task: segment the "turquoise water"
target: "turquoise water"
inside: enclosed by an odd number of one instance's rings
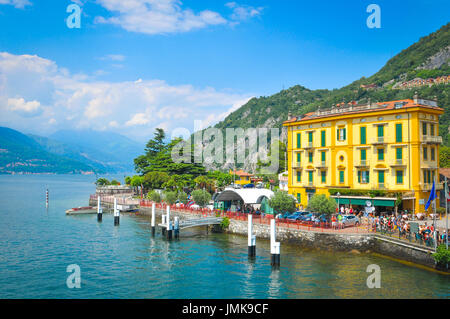
[[[207,234],[203,228],[183,232],[181,240],[169,242],[160,238],[159,232],[155,238],[151,237],[149,217],[121,215],[121,225],[114,228],[112,215],[104,215],[102,223],[98,223],[95,216],[65,216],[65,209],[88,205],[89,194],[95,193],[94,176],[65,176],[0,176],[1,203],[0,214],[0,298],[373,298],[448,298],[450,294],[450,277],[406,265],[369,254],[334,253],[303,249],[282,244],[281,255],[282,265],[280,271],[271,271],[268,241],[257,241],[257,258],[253,264],[247,260],[247,241],[245,237],[221,234]],[[367,276],[366,269],[371,263],[381,266],[381,289],[368,289],[366,283]],[[81,289],[69,289],[65,283],[69,274],[65,269],[73,263],[81,267]],[[50,208],[45,208],[45,188],[50,189]]]

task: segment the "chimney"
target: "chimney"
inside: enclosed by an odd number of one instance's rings
[[[288,120],[291,120],[292,118],[292,114],[290,110],[288,113]]]
[[[418,92],[416,91],[413,97],[415,105],[416,104],[418,104],[418,100],[419,96],[418,98]]]

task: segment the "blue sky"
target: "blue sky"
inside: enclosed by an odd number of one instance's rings
[[[4,79],[0,87],[0,125],[44,135],[63,128],[114,130],[137,140],[146,140],[156,126],[171,130],[177,127],[192,129],[194,119],[202,120],[205,125],[213,124],[253,96],[270,95],[298,83],[312,89],[341,87],[363,76],[369,76],[379,70],[389,58],[450,21],[450,2],[442,0],[427,1],[348,1],[254,0],[250,1],[138,0],[129,1],[109,0],[57,0],[0,0],[0,71]],[[82,9],[81,29],[69,29],[66,25],[66,6],[77,2]],[[373,2],[381,7],[381,29],[368,29],[366,7]]]

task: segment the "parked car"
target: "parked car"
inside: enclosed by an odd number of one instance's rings
[[[299,220],[302,221],[307,221],[307,222],[311,221],[313,216],[315,216],[311,213],[307,213],[309,214],[305,214],[301,216]]]
[[[351,226],[357,226],[361,223],[360,222],[359,218],[353,215],[344,215],[342,221],[344,227]]]
[[[293,214],[289,217],[288,218],[289,220],[293,220],[297,221],[302,220],[303,217],[308,215],[311,213],[307,211],[300,211],[298,212],[297,212]]]

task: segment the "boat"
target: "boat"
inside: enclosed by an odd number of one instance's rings
[[[66,210],[66,214],[68,215],[72,215],[91,214],[96,214],[97,212],[97,207],[89,206],[87,207],[83,207],[73,208]]]

